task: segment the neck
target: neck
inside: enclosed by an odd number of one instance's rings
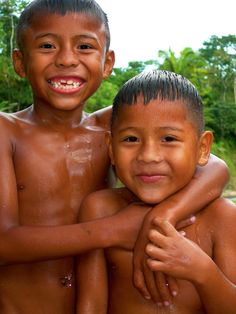
[[[83,107],[81,106],[73,110],[61,110],[54,108],[50,107],[33,105],[32,108],[32,112],[31,112],[34,119],[37,124],[41,124],[46,126],[50,126],[51,128],[58,129],[62,128],[65,129],[70,129],[78,127],[83,119],[84,115],[83,111]]]

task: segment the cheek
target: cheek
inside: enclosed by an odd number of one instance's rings
[[[130,154],[125,150],[119,149],[117,151],[117,148],[114,152],[113,157],[113,161],[118,175],[119,172],[123,176],[128,174],[131,167],[131,163],[132,163]]]

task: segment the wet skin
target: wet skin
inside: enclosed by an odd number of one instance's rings
[[[103,79],[109,75],[112,68],[114,59],[113,52],[105,52],[105,30],[96,20],[80,14],[54,15],[35,16],[31,28],[27,28],[23,36],[24,47],[23,52],[16,51],[13,56],[16,72],[22,77],[28,78],[33,90],[34,105],[23,111],[17,113],[0,115],[0,127],[2,139],[0,150],[1,158],[0,162],[1,172],[0,184],[1,232],[9,235],[20,226],[57,226],[73,224],[77,222],[78,211],[82,200],[89,193],[107,186],[107,176],[109,165],[109,159],[105,142],[105,133],[108,128],[110,109],[88,116],[82,113],[84,102],[98,87]],[[72,257],[49,259],[40,253],[41,248],[32,244],[32,256],[39,251],[38,257],[34,263],[23,263],[24,259],[31,261],[31,257],[24,256],[14,257],[13,251],[10,263],[5,256],[1,258],[0,277],[0,313],[5,314],[21,313],[28,314],[68,314],[74,312],[74,262]],[[4,248],[4,239],[0,244]],[[63,234],[59,240],[63,242]]]
[[[200,137],[197,133],[196,128],[188,114],[184,104],[180,101],[169,101],[153,100],[147,105],[143,105],[143,100],[139,96],[137,104],[121,108],[115,121],[109,147],[112,162],[115,166],[117,175],[127,188],[99,191],[94,193],[86,199],[82,206],[80,216],[82,221],[109,215],[115,212],[124,210],[130,204],[140,201],[147,204],[157,204],[186,185],[194,174],[197,165],[204,165],[209,157],[212,135],[208,132],[204,132]],[[88,253],[81,258],[78,265],[79,301],[77,313],[141,314],[162,313],[191,314],[205,313],[204,308],[197,290],[190,281],[178,280],[179,292],[177,297],[173,298],[171,307],[159,306],[152,301],[144,300],[134,287],[132,279],[133,269],[132,251],[127,251],[115,248],[111,248],[104,251],[98,250]],[[197,223],[185,229],[188,238],[195,242],[228,274],[231,280],[236,281],[235,270],[229,271],[229,265],[235,265],[235,255],[231,253],[235,242],[229,235],[225,234],[228,239],[227,245],[221,245],[219,238],[222,231],[218,230],[220,226],[218,221],[227,224],[232,233],[236,219],[235,208],[223,201],[218,201],[198,215]],[[228,210],[234,222],[229,223],[230,219],[224,217],[222,207]],[[147,205],[142,208],[146,213],[151,205]],[[217,250],[213,250],[215,244],[218,246]],[[221,254],[224,249],[227,255]]]
[[[85,118],[79,126],[62,133],[47,126],[35,124],[29,110],[23,113],[12,116],[8,121],[4,121],[7,125],[8,138],[5,137],[5,144],[11,147],[2,157],[2,166],[8,158],[9,162],[2,170],[1,185],[5,187],[5,192],[10,194],[8,205],[12,209],[6,214],[1,224],[2,228],[12,225],[63,225],[76,223],[80,204],[85,195],[107,185],[106,178],[109,162],[106,147],[104,143],[104,128],[97,126],[98,117]],[[0,303],[1,313],[14,313],[16,307],[23,310],[15,313],[31,313],[32,308],[39,309],[33,313],[72,313],[74,289],[74,282],[73,261],[70,257],[56,260],[36,263],[5,266],[0,267],[1,282],[0,287]],[[63,284],[64,277],[73,275],[71,285]],[[11,159],[14,163],[15,176],[12,173]],[[16,187],[11,181],[16,180]],[[20,207],[15,206],[17,200]],[[5,148],[1,147],[1,154]]]
[[[179,292],[177,296],[173,298],[170,306],[160,306],[152,301],[146,300],[140,295],[133,285],[132,276],[133,268],[132,251],[123,250],[115,248],[105,250],[105,254],[102,250],[97,250],[89,253],[81,257],[78,267],[79,271],[78,275],[79,291],[79,303],[77,313],[82,313],[93,314],[97,313],[122,314],[166,314],[170,313],[181,314],[205,314],[204,305],[194,284],[189,281],[178,279]],[[186,233],[187,238],[197,243],[206,254],[211,257],[228,278],[234,283],[236,282],[236,266],[235,268],[236,257],[234,251],[236,237],[234,232],[236,219],[236,210],[235,206],[222,199],[218,199],[197,215],[197,219],[195,224],[184,229]],[[82,219],[90,219],[107,215],[120,210],[126,211],[125,207],[133,202],[138,202],[132,193],[125,188],[113,190],[104,190],[97,192],[84,202],[84,206],[91,208],[90,213],[86,212]],[[193,269],[196,278],[201,277],[202,274]],[[149,206],[143,206],[142,211],[147,212]],[[222,241],[222,234],[225,239]]]

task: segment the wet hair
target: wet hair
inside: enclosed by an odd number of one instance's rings
[[[110,33],[107,15],[98,4],[96,1],[92,0],[34,0],[23,10],[20,16],[18,24],[16,30],[16,41],[18,46],[22,51],[23,47],[22,33],[31,25],[32,21],[35,16],[42,15],[47,13],[54,14],[66,15],[68,13],[81,13],[91,17],[93,17],[103,24],[105,26],[106,40],[106,48],[108,51],[110,44]]]
[[[189,116],[194,123],[200,136],[204,129],[203,106],[201,98],[197,90],[189,80],[182,76],[173,72],[154,69],[156,70],[145,71],[128,80],[120,89],[114,99],[111,120],[111,130],[113,129],[114,123],[119,113],[120,108],[129,105],[133,105],[137,103],[138,96],[143,96],[144,105],[147,105],[151,101],[156,99],[172,101],[181,100],[186,106]]]

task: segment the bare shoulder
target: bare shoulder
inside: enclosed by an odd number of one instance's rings
[[[0,127],[3,128],[10,128],[14,123],[15,125],[15,116],[16,115],[3,112],[0,112]]]
[[[84,125],[89,126],[100,127],[106,130],[109,130],[110,128],[111,107],[111,106],[108,107],[104,108],[103,108],[90,114],[84,114],[84,118],[83,123]]]
[[[236,205],[231,201],[225,198],[218,198],[209,205],[206,209],[206,217],[207,221],[209,221],[213,227],[213,229],[216,231],[213,233],[221,235],[223,234],[221,232],[227,233],[225,232],[231,232],[231,230],[235,231],[236,221]],[[235,237],[236,237],[236,233],[234,232],[235,233]]]
[[[13,114],[6,113],[2,112],[0,112],[0,125],[1,143],[1,148],[3,149],[5,148],[4,143],[7,145],[11,145],[11,143],[13,140],[15,134],[17,134],[17,129],[16,116]]]
[[[212,219],[217,219],[217,220],[221,219],[225,220],[223,219],[233,218],[236,214],[236,206],[233,202],[228,199],[221,197],[222,198],[218,198],[210,204],[207,208],[208,212],[212,215]]]
[[[84,200],[81,206],[79,216],[79,221],[86,221],[94,219],[100,218],[114,214],[123,208],[124,208],[133,201],[133,195],[125,188],[115,188],[113,189],[105,189],[94,192],[88,195]]]

